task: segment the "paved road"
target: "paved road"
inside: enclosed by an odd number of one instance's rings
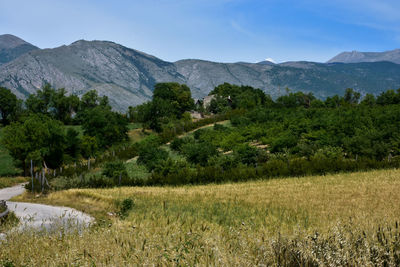
[[[40,229],[55,230],[61,226],[65,228],[68,228],[72,226],[76,226],[80,229],[83,227],[87,227],[94,219],[90,216],[74,209],[66,207],[60,207],[38,204],[6,201],[9,209],[9,210],[14,212],[16,216],[20,218],[22,224],[21,224],[20,228],[31,228]],[[25,190],[22,184],[17,186],[11,187],[0,190],[0,200],[8,200],[13,197],[22,194]]]

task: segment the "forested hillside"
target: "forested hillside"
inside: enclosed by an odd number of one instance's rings
[[[311,93],[291,92],[274,100],[261,90],[246,86],[238,86],[224,83],[210,92],[209,103],[193,100],[189,87],[176,83],[161,83],[156,85],[152,101],[129,109],[128,113],[124,115],[112,111],[107,98],[98,96],[95,91],[90,91],[80,99],[75,96],[66,96],[64,89],[55,90],[48,85],[27,99],[23,106],[9,90],[2,88],[1,92],[7,100],[1,107],[3,125],[8,125],[2,131],[2,143],[14,158],[16,166],[21,168],[27,176],[32,161],[35,173],[45,168],[51,187],[60,189],[74,187],[105,187],[119,185],[142,185],[191,184],[246,180],[284,176],[294,176],[399,167],[400,159],[400,91],[389,90],[376,97],[368,93],[363,99],[360,94],[352,89],[347,89],[345,95],[329,97],[324,101],[317,99]],[[195,113],[204,118],[193,119]]]

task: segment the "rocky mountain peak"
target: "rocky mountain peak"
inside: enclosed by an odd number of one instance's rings
[[[37,50],[38,48],[27,42],[21,39],[20,38],[10,34],[2,34],[4,35],[0,35],[0,65],[3,64],[7,63],[19,57],[20,56],[33,50]]]

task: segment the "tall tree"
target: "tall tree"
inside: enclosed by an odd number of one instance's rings
[[[52,119],[47,116],[36,114],[31,114],[22,122],[14,122],[4,128],[4,135],[1,141],[8,150],[14,159],[18,161],[23,168],[26,175],[28,163],[31,159],[40,162],[46,162],[48,167],[57,167],[62,164],[65,144],[65,136],[64,129],[61,122]]]
[[[100,147],[105,148],[110,146],[116,143],[118,143],[127,139],[127,127],[128,121],[120,114],[112,111],[108,107],[98,106],[84,112],[83,119],[83,123],[82,127],[84,131],[85,135],[96,137],[98,143]]]
[[[1,118],[3,125],[5,125],[9,124],[11,118],[16,112],[18,108],[17,105],[18,105],[18,101],[16,96],[8,89],[3,87],[0,87],[0,112]]]

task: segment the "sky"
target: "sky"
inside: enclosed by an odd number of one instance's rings
[[[168,61],[191,58],[223,62],[258,62],[268,58],[278,62],[307,60],[305,61],[325,62],[342,51],[384,51],[400,48],[400,0],[296,0],[132,0],[64,0],[0,0],[0,34],[11,33],[41,48],[52,48],[69,44],[79,39],[92,40],[108,40],[142,51]]]

